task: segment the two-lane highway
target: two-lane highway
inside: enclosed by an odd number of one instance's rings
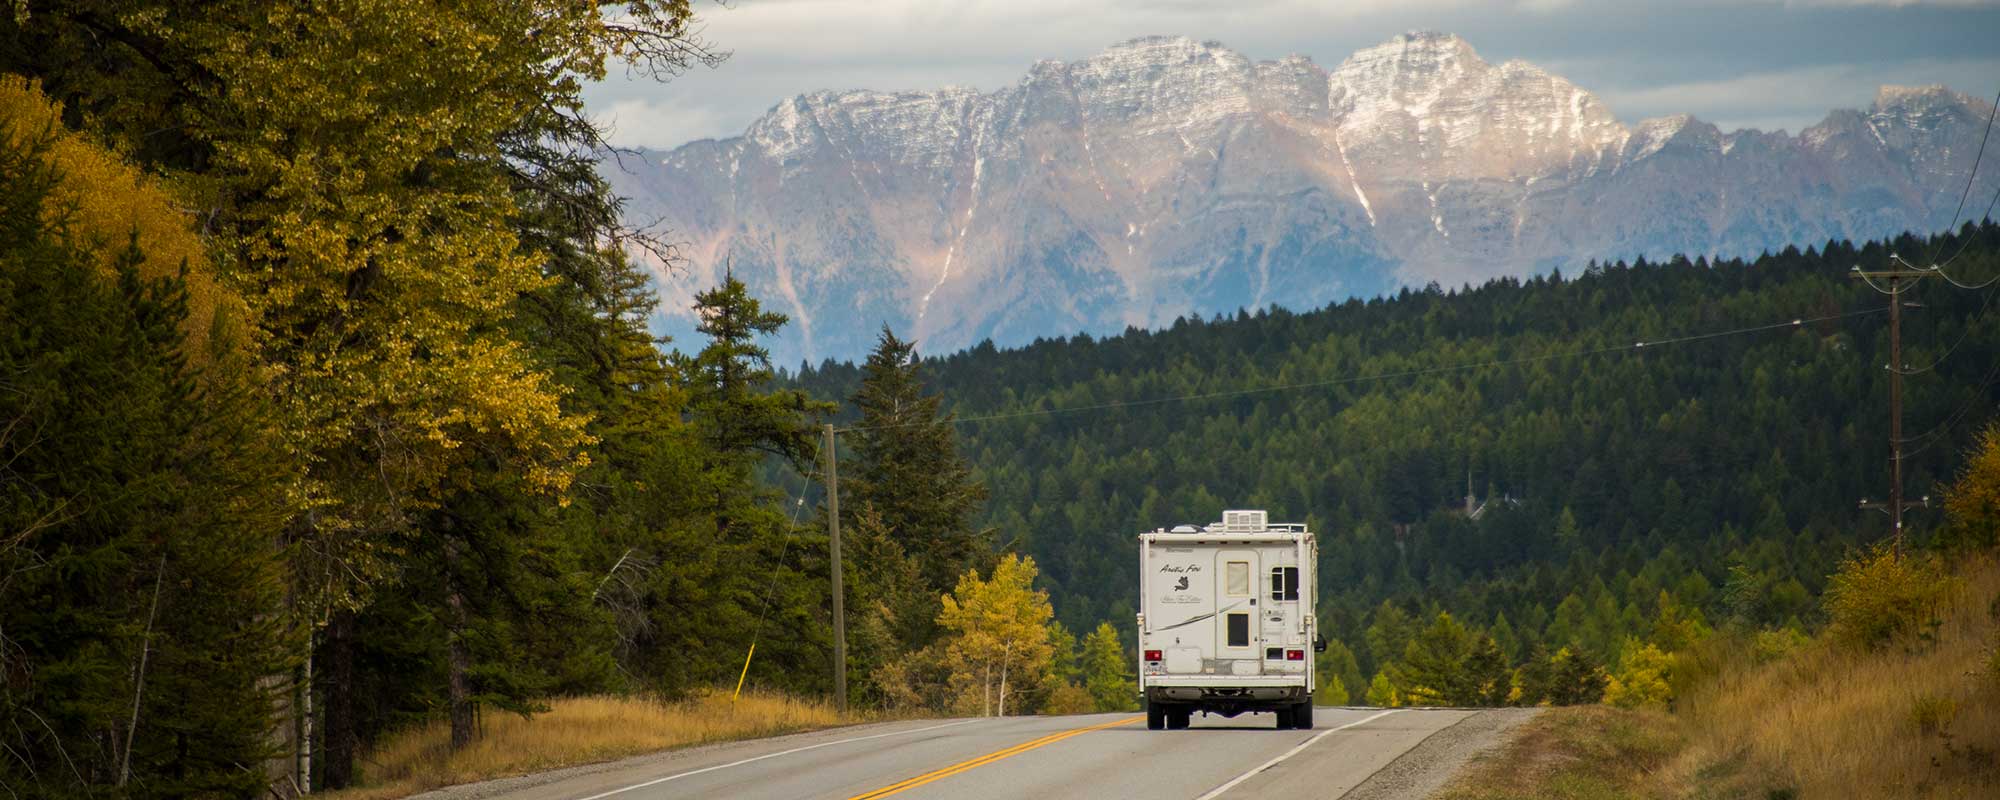
[[[1232,719],[1198,716],[1185,731],[1147,731],[1142,716],[1127,714],[893,722],[716,746],[443,791],[439,798],[505,798],[509,800],[659,800],[697,798],[874,800],[878,798],[992,800],[1019,798],[1132,798],[1186,800],[1231,797],[1340,797],[1428,737],[1480,712],[1453,710],[1319,708],[1313,731],[1276,730],[1268,714],[1248,714]]]

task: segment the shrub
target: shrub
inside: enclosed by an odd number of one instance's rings
[[[1752,656],[1755,663],[1764,664],[1784,658],[1808,644],[1811,640],[1802,632],[1794,628],[1787,627],[1759,631],[1755,634],[1752,646]]]
[[[1628,638],[1624,646],[1618,670],[1609,679],[1603,694],[1604,703],[1627,708],[1664,708],[1672,698],[1671,677],[1676,659],[1655,645]]]
[[[1845,644],[1869,650],[1927,634],[1939,624],[1938,612],[1955,587],[1955,581],[1944,572],[1934,556],[1913,554],[1898,556],[1887,545],[1879,543],[1869,549],[1850,555],[1830,578],[1825,601],[1832,637]]]

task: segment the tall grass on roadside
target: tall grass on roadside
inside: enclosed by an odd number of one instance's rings
[[[1690,672],[1701,673],[1678,703],[1691,745],[1665,773],[1666,782],[1705,796],[1887,798],[1993,797],[2000,789],[2000,683],[1992,677],[1996,631],[2000,631],[2000,563],[1986,557],[1959,566],[1956,579],[1941,575],[1937,598],[1899,586],[1870,588],[1871,593],[1910,615],[1888,623],[1867,608],[1841,610],[1838,596],[1829,607],[1835,618],[1831,632],[1786,657],[1759,664],[1750,648],[1719,641],[1695,654]],[[1854,564],[1865,575],[1870,565]]]
[[[1656,772],[1679,752],[1685,741],[1681,728],[1665,712],[1645,709],[1622,709],[1603,706],[1572,706],[1546,709],[1516,730],[1504,745],[1479,756],[1431,800],[1593,800],[1650,796]]]
[[[480,737],[461,752],[449,752],[449,724],[440,720],[393,736],[362,758],[362,785],[336,796],[345,800],[398,797],[437,787],[613,759],[655,751],[732,740],[746,739],[835,726],[842,722],[828,704],[769,693],[749,692],[733,703],[727,693],[706,694],[683,702],[665,703],[641,697],[594,696],[553,700],[548,711],[529,718],[494,712],[483,717]]]

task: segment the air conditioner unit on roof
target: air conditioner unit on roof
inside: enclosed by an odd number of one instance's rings
[[[1226,532],[1258,532],[1266,529],[1268,516],[1266,511],[1260,510],[1226,510],[1223,514],[1223,522],[1222,529]]]

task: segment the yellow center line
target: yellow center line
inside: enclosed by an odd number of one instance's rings
[[[1059,732],[948,766],[852,797],[848,800],[874,800],[892,795],[914,788],[1031,750],[1085,733],[1134,723],[1144,718],[1136,716],[1102,724]]]

